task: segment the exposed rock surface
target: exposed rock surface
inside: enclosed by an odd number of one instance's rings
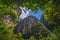
[[[18,23],[15,27],[16,28],[12,31],[16,34],[19,34],[17,33],[21,32],[23,36],[21,37],[25,38],[29,38],[32,34],[33,35],[37,38],[38,38],[38,35],[42,35],[43,37],[43,35],[47,36],[50,32],[49,31],[37,18],[33,16],[28,16],[28,17],[23,20],[22,20],[19,22]]]
[[[34,23],[34,22],[39,22],[39,20],[35,18],[34,16],[30,16],[26,18],[24,20],[21,20],[20,22],[18,22],[18,24],[16,25],[15,30],[16,31],[15,33],[17,33],[22,30],[22,33],[25,34],[25,32],[23,32],[23,31],[25,31],[25,30],[28,31],[30,28],[33,22]],[[28,29],[28,26],[29,26],[29,29]],[[28,30],[27,29],[28,29]]]
[[[0,21],[3,21],[6,25],[10,26],[13,21],[13,17],[10,15],[6,13],[0,18]]]

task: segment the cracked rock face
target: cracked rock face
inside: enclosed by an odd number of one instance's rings
[[[15,31],[17,32],[14,33],[17,33],[21,31],[23,35],[24,33],[25,35],[25,31],[29,31],[27,32],[31,31],[29,29],[31,28],[32,24],[32,23],[37,22],[38,22],[38,19],[34,18],[36,17],[30,16],[28,17],[23,20],[22,20],[19,22],[18,23],[15,27]],[[28,26],[29,26],[29,27],[28,28]]]
[[[47,35],[49,33],[45,26],[35,17],[33,16],[28,16],[28,17],[23,20],[22,20],[19,22],[18,23],[15,27],[13,31],[16,35],[17,34],[20,32],[22,33],[22,37],[24,38],[28,38],[32,35],[35,35],[33,36],[37,37],[37,35],[41,35],[41,34],[42,33],[45,31],[47,32],[43,34],[42,35],[46,35],[45,34]],[[34,25],[35,25],[35,26],[34,27]]]

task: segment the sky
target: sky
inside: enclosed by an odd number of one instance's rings
[[[34,16],[40,20],[42,14],[42,10],[40,9],[38,9],[37,13],[36,13],[32,11],[31,11],[29,15]]]
[[[38,8],[38,11],[35,13],[33,10],[32,12],[30,8],[29,11],[27,7],[20,7],[21,11],[22,11],[20,16],[19,16],[18,20],[22,20],[27,17],[30,16],[34,16],[40,20],[42,14],[42,10]]]

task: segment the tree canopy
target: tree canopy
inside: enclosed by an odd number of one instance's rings
[[[37,11],[38,7],[41,8],[47,21],[51,21],[49,23],[53,22],[52,23],[57,23],[59,20],[60,19],[60,13],[59,10],[60,10],[60,0],[0,0],[0,9],[1,11],[9,11],[10,9],[12,9],[12,8],[19,8],[20,6],[25,6],[27,7],[30,9]],[[3,8],[3,9],[2,8]],[[2,9],[2,10],[1,9]],[[45,15],[46,14],[46,15]],[[57,18],[57,19],[56,18]]]
[[[3,20],[5,20],[3,17],[3,16],[5,17],[6,15],[5,15],[7,13],[8,15],[12,16],[12,20],[15,22],[16,22],[17,19],[17,16],[18,16],[14,11],[11,10],[15,9],[15,8],[20,11],[19,8],[21,5],[23,8],[24,6],[27,7],[28,9],[31,9],[32,11],[38,11],[38,8],[40,8],[43,11],[43,15],[45,19],[50,24],[54,25],[55,28],[55,30],[53,30],[54,35],[52,37],[48,36],[47,39],[50,40],[51,37],[51,40],[53,40],[52,38],[55,37],[59,39],[54,39],[54,40],[60,40],[60,0],[0,0],[0,30],[3,30],[0,32],[0,36],[1,38],[0,38],[2,40],[3,39],[3,40],[6,40],[7,39],[7,40],[10,39],[10,40],[13,40],[13,39],[11,39],[13,35],[14,38],[18,39],[18,38],[22,38],[20,37],[21,34],[20,35],[18,35],[18,37],[17,36],[13,34],[12,30],[13,31],[13,27],[12,26],[14,26],[13,22],[10,28],[9,27],[7,27],[7,25],[5,25],[4,21],[1,21],[2,18],[3,18]],[[7,38],[4,37],[4,35],[7,36]],[[4,33],[8,33],[6,35]],[[43,38],[43,39],[46,40]],[[6,27],[6,28],[5,28]],[[11,28],[12,28],[12,29]],[[9,36],[9,37],[8,37]],[[4,38],[4,39],[3,39]],[[22,39],[21,40],[22,40]]]

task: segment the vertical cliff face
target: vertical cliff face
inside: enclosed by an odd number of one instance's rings
[[[37,35],[45,35],[46,33],[46,36],[49,32],[47,29],[36,17],[32,16],[28,16],[28,17],[23,20],[22,20],[19,22],[18,22],[13,31],[15,34],[19,34],[17,33],[21,32],[23,36],[21,37],[26,38],[27,38],[31,36],[32,35],[34,35],[37,39]],[[40,34],[40,32],[41,32],[41,33]]]
[[[14,32],[17,33],[21,31],[23,35],[24,34],[27,33],[24,31],[28,31],[28,33],[32,30],[30,30],[32,23],[36,22],[40,22],[39,21],[36,17],[32,16],[28,16],[28,17],[23,20],[22,20],[19,22],[17,24],[15,28]]]
[[[13,31],[15,34],[19,34],[17,33],[21,32],[23,36],[21,37],[25,38],[26,36],[26,38],[30,37],[32,32],[31,27],[32,29],[32,23],[36,22],[40,22],[39,21],[36,17],[32,16],[28,16],[28,17],[23,20],[22,20],[19,22],[18,22]]]

